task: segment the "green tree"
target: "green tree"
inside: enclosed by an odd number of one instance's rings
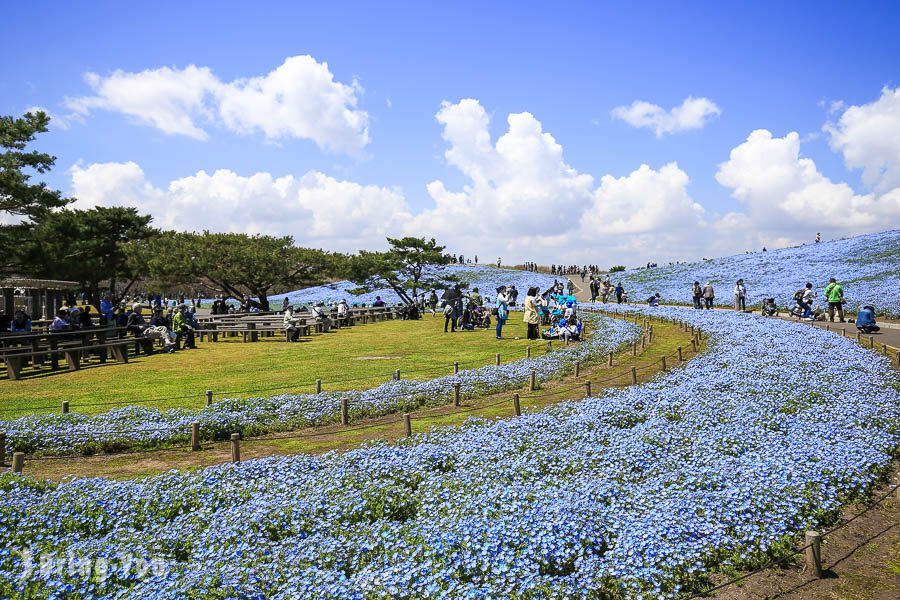
[[[99,302],[101,282],[108,281],[110,289],[115,292],[118,281],[129,280],[125,291],[144,274],[141,268],[129,260],[124,251],[126,244],[142,243],[160,233],[149,226],[152,217],[138,214],[137,209],[125,207],[96,207],[88,210],[73,210],[65,209],[47,213],[34,224],[30,242],[25,245],[29,273],[38,276],[78,281],[89,294],[93,302]]]
[[[431,287],[443,287],[452,282],[454,278],[432,276],[428,275],[427,267],[448,264],[452,259],[443,253],[445,247],[437,245],[435,239],[405,237],[400,239],[394,238],[386,238],[391,248],[385,252],[360,251],[357,255],[350,257],[347,262],[347,270],[350,280],[362,286],[362,290],[370,290],[387,285],[398,295],[405,304],[412,304],[419,290]]]
[[[261,310],[270,310],[268,297],[275,290],[285,290],[320,281],[331,274],[340,260],[339,256],[321,250],[295,247],[290,236],[279,237],[233,233],[189,233],[167,232],[147,244],[133,245],[129,248],[129,259],[136,265],[144,265],[149,276],[167,286],[200,282],[212,290],[230,297],[241,298],[246,295],[256,298],[255,302]]]
[[[31,233],[32,220],[44,216],[53,209],[65,206],[72,199],[64,198],[59,191],[49,189],[45,183],[32,183],[33,174],[43,174],[49,171],[55,162],[56,157],[26,148],[35,139],[36,135],[47,131],[50,119],[45,112],[26,113],[23,117],[0,116],[0,220],[13,223],[0,226],[0,274],[18,270],[23,265],[23,257],[20,251]]]

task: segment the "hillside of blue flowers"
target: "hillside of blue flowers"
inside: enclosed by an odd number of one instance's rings
[[[900,381],[885,359],[840,336],[801,324],[730,312],[661,308],[653,313],[687,320],[707,333],[709,344],[705,354],[644,384],[505,420],[479,420],[418,435],[395,446],[378,443],[344,453],[266,459],[122,482],[81,478],[51,485],[16,476],[0,477],[0,596],[108,598],[265,598],[404,599],[435,598],[675,598],[708,585],[709,574],[726,566],[749,567],[790,546],[794,534],[829,521],[840,504],[870,490],[900,449]]]
[[[526,271],[485,266],[447,265],[429,267],[425,273],[431,277],[443,277],[449,275],[457,278],[468,292],[478,287],[482,296],[490,297],[496,295],[496,288],[502,285],[514,285],[519,291],[519,303],[523,302],[529,286],[538,286],[542,292],[550,287],[556,279],[545,274]],[[379,295],[387,304],[396,304],[401,300],[391,288],[382,288],[359,294],[353,294],[351,290],[357,290],[360,286],[348,281],[340,281],[335,283],[312,287],[272,296],[269,299],[273,306],[279,306],[286,296],[291,304],[311,304],[319,302],[331,303],[346,299],[349,304],[371,304]],[[436,290],[440,299],[442,290]]]
[[[633,269],[612,275],[612,283],[622,282],[631,299],[640,301],[659,291],[664,302],[691,304],[691,284],[697,280],[702,285],[710,281],[716,289],[716,305],[732,305],[733,291],[737,279],[744,278],[748,293],[747,304],[759,305],[765,297],[774,297],[779,305],[790,305],[794,292],[811,281],[820,297],[820,304],[827,306],[821,294],[831,277],[835,277],[844,287],[848,308],[853,311],[865,304],[875,305],[878,314],[900,318],[900,229],[888,232],[790,248],[737,255],[691,263],[645,269]]]

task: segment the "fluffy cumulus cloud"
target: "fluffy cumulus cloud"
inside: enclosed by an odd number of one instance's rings
[[[815,232],[826,231],[834,235],[847,235],[886,229],[896,225],[900,211],[900,194],[895,191],[881,195],[855,193],[847,183],[832,181],[820,172],[812,159],[801,156],[799,135],[794,131],[780,138],[765,130],[755,130],[744,142],[733,149],[728,160],[720,165],[716,177],[719,183],[731,189],[734,197],[746,206],[743,213],[727,215],[720,224],[722,228],[734,232],[754,233],[762,240],[769,239],[771,244],[788,243],[810,238]]]
[[[204,171],[172,181],[163,189],[148,182],[140,165],[129,162],[95,164],[83,168],[77,165],[71,169],[73,191],[79,208],[120,205],[132,206],[154,217],[154,224],[163,228],[181,230],[203,230],[292,235],[298,244],[345,251],[384,247],[386,236],[410,219],[409,209],[403,195],[398,190],[337,180],[314,170],[299,177],[289,175],[274,178],[269,172],[243,176],[228,170],[218,170],[210,175]]]
[[[712,101],[704,97],[696,98],[689,96],[681,104],[667,111],[661,106],[644,101],[634,101],[631,105],[614,108],[611,113],[613,117],[624,121],[633,127],[652,129],[657,137],[661,137],[665,135],[704,127],[709,120],[721,114],[720,108]]]
[[[165,67],[135,72],[116,71],[106,77],[90,72],[85,78],[94,95],[65,99],[65,105],[79,115],[85,116],[96,109],[122,113],[140,123],[152,126],[166,133],[183,135],[202,140],[208,138],[206,124],[214,124],[240,134],[262,134],[268,141],[295,138],[312,140],[322,148],[356,154],[369,143],[368,114],[357,107],[361,87],[355,82],[347,84],[336,81],[327,64],[318,62],[310,56],[294,56],[286,59],[283,64],[265,75],[226,82],[219,79],[209,68],[190,65],[182,69]]]
[[[834,150],[842,153],[847,167],[854,169],[862,169],[864,182],[878,192],[886,192],[900,186],[900,87],[892,89],[885,87],[879,99],[860,106],[851,106],[844,110],[837,121],[825,125],[824,130],[830,137],[830,144]]]

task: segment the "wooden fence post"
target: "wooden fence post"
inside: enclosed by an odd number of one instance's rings
[[[401,379],[401,374],[400,369],[396,369],[394,375],[394,379],[398,381]]]
[[[693,353],[697,353],[697,344],[696,339],[691,338],[693,339],[691,340],[692,346],[692,351]]]
[[[501,362],[501,360],[500,353],[496,353],[495,357],[496,361],[496,366],[500,366]]]
[[[547,344],[547,350],[546,350],[548,353],[552,351],[552,341],[548,341]]]
[[[869,345],[871,349],[874,349],[875,345],[874,341],[874,337],[870,335],[868,338],[869,340]]]
[[[591,383],[589,380],[585,382],[585,398],[589,398],[592,396],[591,389]]]
[[[513,395],[513,402],[514,412],[515,416],[521,416],[520,400],[518,392]]]
[[[234,463],[238,463],[241,461],[240,452],[240,433],[232,433],[230,437],[231,446],[232,462]]]
[[[320,394],[322,390],[322,383],[321,379],[316,379],[315,384],[315,392],[316,394]]]
[[[633,366],[631,369],[632,378],[632,382],[633,384],[637,384],[637,374],[636,367]]]
[[[460,395],[461,383],[459,382],[453,382],[453,404],[456,408],[460,406],[460,399],[461,393]]]
[[[652,344],[653,340],[653,329],[651,325],[649,328],[649,338],[648,343]]]
[[[63,401],[62,404],[62,414],[68,414],[69,412],[69,401]]]
[[[807,531],[805,534],[806,550],[805,548],[806,566],[812,576],[817,579],[822,577],[821,556],[821,535],[815,531]]]
[[[662,355],[661,360],[662,371],[665,372],[667,371],[666,358],[667,357],[663,356]]]
[[[637,356],[637,341],[633,342],[632,353],[633,356]]]
[[[346,396],[341,399],[341,424],[345,426],[349,424],[349,400]]]
[[[531,369],[530,372],[530,380],[529,387],[530,391],[535,391],[536,387],[536,374],[535,369]]]
[[[641,341],[641,348],[642,350],[645,349],[647,339],[647,335],[646,334],[642,336]]]
[[[403,419],[405,431],[405,436],[409,438],[412,434],[411,422],[411,418],[409,413],[403,413]]]
[[[683,353],[682,348],[680,345],[677,349],[678,361],[680,367],[683,363]]]
[[[856,342],[859,344],[861,344],[861,334],[858,330],[856,333]]]
[[[575,366],[575,376],[576,378],[580,376],[580,361],[576,361]]]
[[[528,346],[526,348],[526,358],[530,358],[531,356],[531,348],[532,347]]]
[[[457,361],[456,360],[453,364],[454,370],[454,374],[458,374],[459,370],[459,362]]]
[[[14,452],[12,459],[12,468],[13,472],[21,474],[23,470],[24,466],[25,458],[25,454],[21,452]]]
[[[613,365],[614,352],[610,351],[608,357],[608,367],[612,367]]]
[[[6,436],[5,432],[0,432],[0,467],[5,466],[6,442]]]
[[[207,390],[206,393],[206,406],[211,406],[213,402],[213,391],[211,390]]]
[[[191,425],[191,447],[192,451],[197,451],[201,449],[200,445],[199,436],[199,431],[200,423],[195,421]]]

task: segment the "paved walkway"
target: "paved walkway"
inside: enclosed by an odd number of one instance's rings
[[[900,324],[892,321],[879,322],[885,325],[880,332],[871,334],[878,347],[882,344],[886,344],[894,349],[893,355],[896,356],[896,350],[900,348]],[[842,323],[799,321],[805,324],[823,329],[827,326],[830,330],[838,332],[843,329],[845,336],[855,338],[857,330],[854,323]],[[576,298],[582,302],[589,302],[590,298],[587,282],[582,284],[579,276],[571,276],[573,282],[576,286]],[[792,317],[783,316],[779,318],[789,320],[796,320]],[[611,309],[616,306],[615,302],[608,303]],[[868,334],[861,334],[864,340],[868,340]],[[731,309],[719,307],[715,310],[731,310]],[[694,310],[688,307],[684,307],[685,310]],[[634,304],[644,304],[642,303],[630,303]]]

